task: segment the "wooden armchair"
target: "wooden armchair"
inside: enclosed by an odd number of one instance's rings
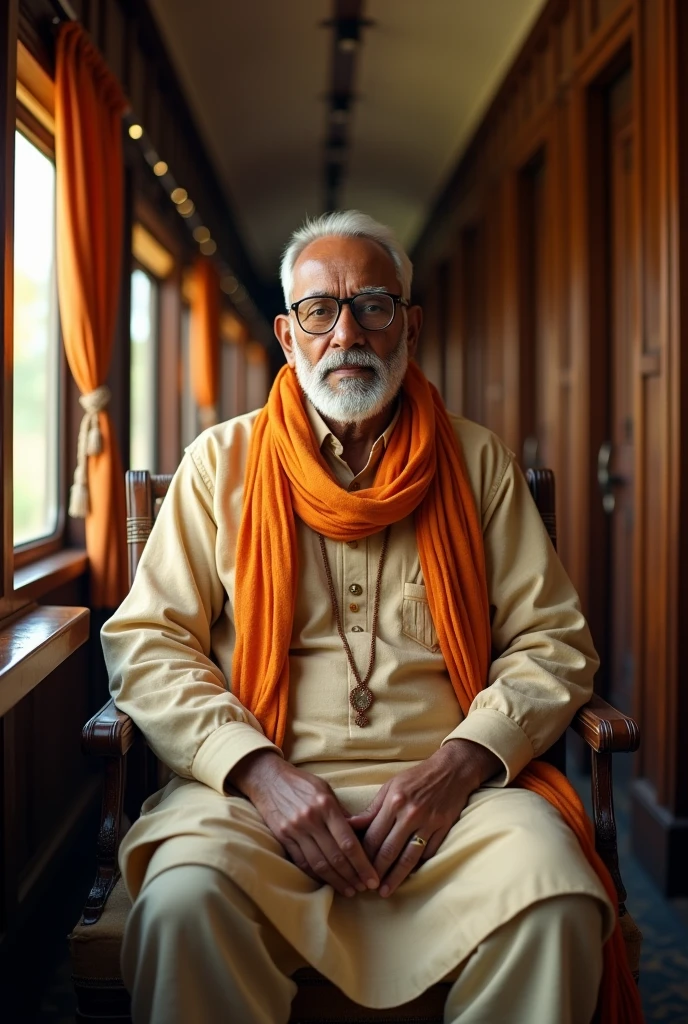
[[[101,823],[97,844],[97,874],[80,920],[71,936],[73,975],[78,1004],[77,1020],[110,1024],[130,1022],[129,999],[120,976],[119,949],[130,904],[119,873],[117,857],[125,819],[125,784],[129,773],[126,797],[131,818],[136,817],[143,798],[160,786],[159,767],[131,719],[110,700],[83,728],[83,751],[104,758],[104,786]],[[597,849],[614,879],[629,963],[637,979],[641,936],[625,907],[626,894],[619,871],[613,802],[611,754],[636,750],[639,743],[638,724],[595,695],[575,716],[571,726],[591,750],[593,814]],[[407,1005],[386,1010],[371,1010],[355,1005],[315,970],[303,969],[294,976],[299,988],[292,1010],[292,1024],[389,1021],[402,1022],[418,1021],[442,1023],[444,1001],[452,982],[444,980]],[[169,487],[171,476],[153,476],[146,472],[130,472],[126,474],[127,522],[130,585],[159,506]],[[526,478],[551,540],[556,547],[554,476],[549,470],[529,470]],[[544,756],[558,767],[565,769],[564,736]]]

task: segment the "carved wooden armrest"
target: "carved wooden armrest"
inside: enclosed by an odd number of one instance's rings
[[[636,722],[613,707],[595,693],[589,702],[577,712],[570,726],[596,753],[631,752],[638,748],[640,740],[640,732]]]
[[[105,757],[124,757],[133,744],[136,734],[136,728],[130,717],[116,707],[112,698],[84,726],[82,732],[82,748],[87,754]]]
[[[639,747],[640,731],[636,722],[616,709],[597,695],[593,695],[590,701],[577,712],[570,726],[582,738],[591,749],[591,775],[593,814],[596,849],[611,874],[617,893],[620,917],[626,914],[625,904],[626,894],[619,868],[613,798],[612,763],[612,754],[616,752],[633,752]]]
[[[104,757],[104,782],[100,825],[97,842],[97,874],[84,906],[82,921],[84,925],[95,924],[101,916],[107,900],[119,877],[118,852],[121,836],[126,773],[126,756],[133,744],[138,731],[129,716],[119,710],[111,699],[94,717],[87,722],[82,731],[82,747],[85,753]]]

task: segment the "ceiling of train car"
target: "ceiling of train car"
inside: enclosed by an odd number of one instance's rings
[[[332,31],[321,24],[333,15],[334,0],[254,0],[240,3],[221,0],[149,0],[241,233],[258,270],[269,279],[275,275],[280,250],[290,231],[306,216],[323,211],[323,149],[327,126],[327,103],[333,47]],[[339,196],[341,207],[357,207],[392,225],[411,247],[440,190],[545,0],[366,0],[361,12],[375,24],[363,30],[357,56],[346,165]]]

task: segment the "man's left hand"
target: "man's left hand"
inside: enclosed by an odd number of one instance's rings
[[[416,866],[433,856],[462,812],[472,792],[501,769],[502,761],[482,745],[463,739],[449,741],[423,763],[402,772],[381,787],[373,801],[365,811],[349,818],[349,823],[354,830],[366,829],[363,846],[381,881],[379,892],[382,897],[391,895]],[[416,835],[427,841],[425,845],[410,843]]]

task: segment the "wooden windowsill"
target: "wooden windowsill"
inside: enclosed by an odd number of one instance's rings
[[[88,568],[88,558],[85,550],[77,549],[63,549],[16,569],[14,576],[14,593],[16,597],[36,601],[61,585],[85,573]]]
[[[90,613],[88,608],[63,606],[42,606],[32,605],[0,625],[0,718],[23,699],[26,695],[88,639]]]

